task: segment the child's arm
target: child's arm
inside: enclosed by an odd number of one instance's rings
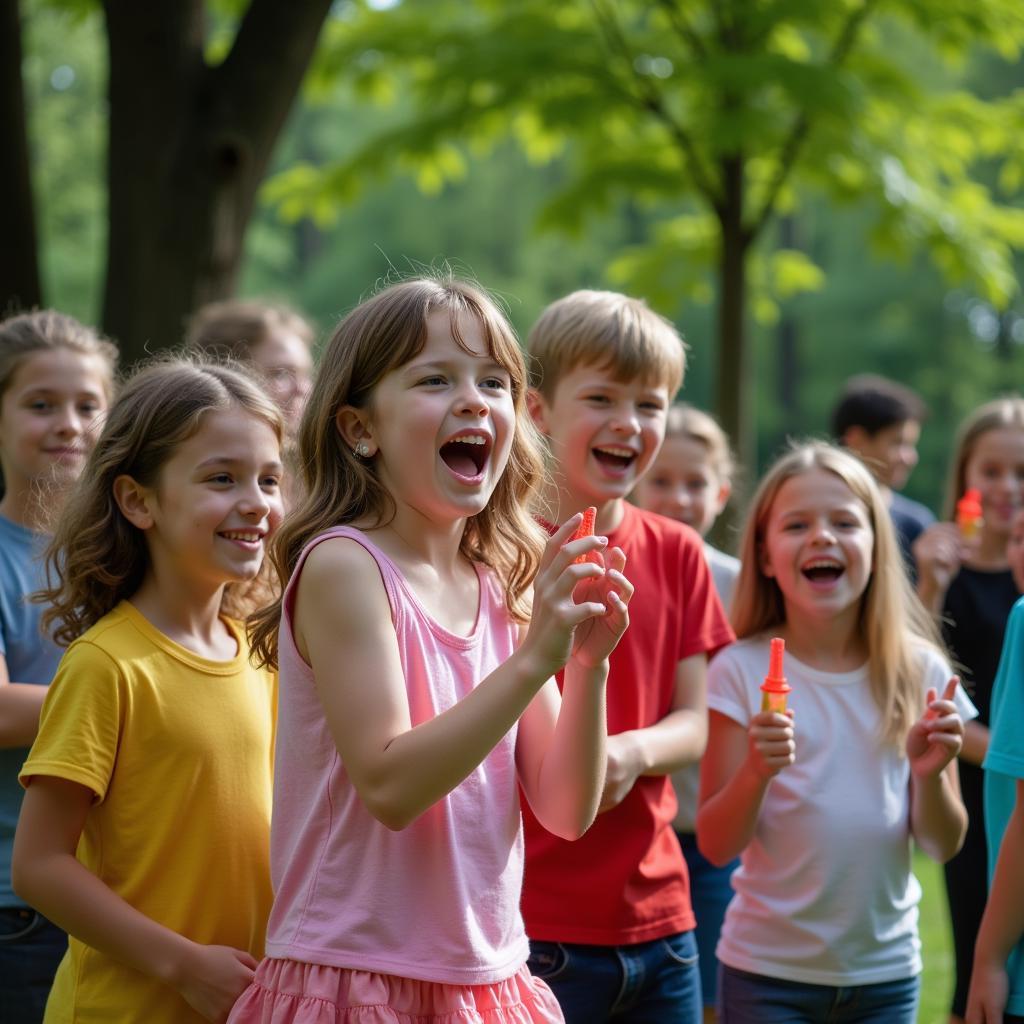
[[[707,750],[702,760],[697,833],[699,851],[716,866],[723,866],[740,854],[753,837],[764,796],[771,778],[795,760],[794,728],[792,719],[774,712],[762,712],[754,716],[748,728],[712,709],[709,713],[709,740]]]
[[[955,760],[962,744],[964,724],[952,700],[959,680],[954,676],[948,683],[940,700],[933,688],[929,690],[925,713],[909,730],[906,746],[911,774],[911,832],[918,846],[939,863],[949,860],[962,846],[967,826],[967,815],[961,797]]]
[[[619,733],[608,738],[607,773],[600,811],[604,812],[619,804],[627,795],[639,776],[667,775],[685,765],[699,760],[705,749],[707,738],[706,685],[707,656],[702,653],[683,659],[677,666],[672,706],[667,714],[652,726]]]
[[[1008,996],[1007,959],[1016,943],[1024,936],[1024,863],[1024,779],[1017,779],[1015,805],[1001,843],[989,895],[976,942],[966,1017],[967,1024],[1001,1024]]]
[[[211,1021],[223,1021],[234,1002],[251,981],[257,963],[248,953],[222,946],[204,946],[184,938],[140,913],[111,890],[75,858],[75,851],[93,799],[93,791],[77,783],[48,776],[35,776],[25,795],[14,844],[12,879],[16,893],[29,904],[83,943],[175,988],[194,1009]]]
[[[516,755],[521,786],[534,814],[547,830],[567,840],[578,838],[594,821],[602,791],[606,759],[607,725],[605,697],[609,655],[629,622],[625,611],[613,607],[605,617],[588,621],[589,630],[578,629],[573,657],[566,663],[561,698],[553,679],[542,688],[520,719]],[[607,553],[608,574],[593,587],[614,587],[627,604],[633,589],[623,575],[625,556],[617,547]],[[607,596],[598,590],[594,599],[605,600]]]
[[[47,690],[45,686],[30,683],[12,682],[9,677],[6,660],[0,653],[0,749],[27,747],[33,743],[38,730],[40,712]]]
[[[401,830],[466,778],[506,734],[548,679],[570,659],[576,626],[609,610],[603,602],[574,602],[573,590],[581,580],[604,577],[605,569],[592,563],[574,564],[576,556],[604,547],[606,538],[590,537],[568,542],[582,518],[578,514],[566,522],[548,542],[534,586],[534,613],[525,640],[513,655],[452,708],[413,727],[388,599],[375,561],[359,544],[342,538],[325,541],[310,553],[299,581],[295,613],[296,639],[311,665],[328,724],[352,782],[368,811],[390,829]],[[609,587],[608,606],[624,613],[624,601]]]
[[[936,616],[941,613],[946,592],[959,571],[963,561],[978,544],[966,542],[955,523],[939,522],[930,525],[913,542],[912,551],[918,572],[917,592],[924,606]]]

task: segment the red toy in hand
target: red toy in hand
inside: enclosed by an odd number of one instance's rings
[[[594,535],[595,531],[596,513],[596,507],[592,506],[583,511],[583,518],[581,523],[570,542]],[[594,552],[589,552],[576,558],[573,563],[598,562]]]

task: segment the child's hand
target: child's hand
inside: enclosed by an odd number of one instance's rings
[[[924,530],[913,543],[912,552],[917,566],[920,588],[941,598],[959,572],[962,562],[968,558],[977,547],[977,541],[966,541],[955,523],[942,522],[933,524]]]
[[[760,712],[752,718],[748,731],[748,762],[758,776],[765,780],[772,778],[795,761],[795,735],[792,709],[784,715],[774,711]]]
[[[975,959],[971,978],[965,1020],[967,1024],[1002,1024],[1006,1005],[1009,995],[1009,982],[1005,961],[994,963],[987,963]]]
[[[579,556],[599,551],[607,545],[607,538],[600,536],[590,536],[575,540],[571,539],[583,518],[579,512],[560,527],[547,543],[534,584],[533,614],[521,648],[536,660],[539,673],[547,677],[561,669],[581,643],[585,644],[584,659],[601,650],[599,631],[591,641],[589,631],[577,639],[576,632],[581,625],[598,617],[610,616],[610,624],[603,629],[618,638],[627,621],[625,602],[633,590],[620,572],[609,576],[603,564],[575,561]],[[593,585],[598,580],[605,581],[602,585]],[[615,646],[613,640],[607,650]],[[627,595],[624,601],[620,591]]]
[[[934,687],[929,689],[924,713],[911,728],[907,736],[906,750],[912,774],[919,778],[936,777],[959,753],[963,742],[964,724],[952,700],[959,682],[955,675],[948,682],[940,700]]]
[[[210,1022],[224,1022],[235,1002],[252,981],[257,962],[248,952],[224,946],[193,944],[177,985],[179,992],[190,1006]]]
[[[624,552],[616,547],[596,556],[603,559],[603,576],[585,579],[574,590],[574,600],[599,603],[608,608],[604,614],[588,618],[576,627],[572,655],[582,666],[593,667],[604,661],[611,654],[628,625],[628,604],[635,589],[623,573],[626,561]]]

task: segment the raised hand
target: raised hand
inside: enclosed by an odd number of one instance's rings
[[[628,604],[635,589],[623,573],[627,556],[617,547],[596,556],[602,560],[603,575],[586,579],[576,586],[573,596],[574,601],[599,603],[607,609],[603,614],[587,618],[575,628],[572,656],[584,667],[594,667],[606,659],[615,647],[628,625]]]
[[[924,712],[909,730],[906,743],[906,750],[911,771],[914,776],[919,778],[936,777],[959,753],[963,743],[964,725],[953,701],[959,679],[955,676],[948,681],[940,700],[935,688],[929,688]]]
[[[177,984],[178,991],[189,1005],[207,1020],[220,1024],[226,1020],[231,1008],[253,979],[257,962],[248,952],[224,946],[194,944],[181,970],[181,976]]]
[[[763,711],[753,717],[748,728],[748,762],[755,773],[762,779],[770,779],[795,761],[795,733],[792,709],[783,714],[776,711]]]

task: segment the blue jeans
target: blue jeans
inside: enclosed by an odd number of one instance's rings
[[[712,1007],[716,1005],[717,991],[718,963],[715,952],[726,910],[734,894],[731,884],[731,876],[740,863],[738,858],[721,867],[715,866],[698,851],[695,834],[676,832],[688,868],[691,904],[697,923],[695,932],[698,950],[702,993],[705,1006]]]
[[[5,1024],[40,1024],[55,972],[67,948],[67,935],[34,910],[19,908],[0,908],[0,1020]]]
[[[916,977],[891,982],[845,987],[835,987],[782,980],[754,974],[721,965],[719,980],[719,1024],[916,1024],[920,979]]]
[[[618,1021],[630,1024],[699,1024],[703,1016],[696,942],[693,932],[689,931],[634,945],[604,946],[532,941],[528,965],[532,973],[547,982],[554,992],[568,1024],[600,1024],[607,1021]]]

